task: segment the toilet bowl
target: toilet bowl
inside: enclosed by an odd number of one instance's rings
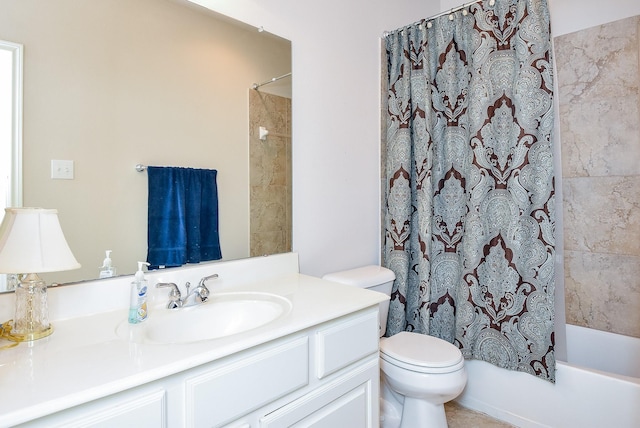
[[[447,428],[444,404],[458,396],[464,388],[467,378],[463,356],[458,348],[445,340],[426,335],[409,332],[401,332],[388,338],[382,337],[385,333],[389,302],[380,303],[380,366],[381,372],[380,427],[385,428]],[[395,275],[388,269],[377,266],[367,266],[360,268],[325,275],[322,279],[390,294]]]
[[[447,426],[444,404],[458,396],[464,388],[467,378],[463,357],[458,348],[443,340],[430,336],[407,332],[401,332],[393,336],[381,339],[380,348],[380,357],[381,379],[387,388],[383,388],[382,400],[386,401],[387,414],[393,407],[393,415],[400,415],[400,421],[396,420],[397,416],[389,417],[382,415],[384,419],[381,424],[382,428],[403,427],[439,428]]]

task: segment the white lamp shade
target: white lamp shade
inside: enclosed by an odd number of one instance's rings
[[[6,208],[4,218],[0,227],[0,273],[22,274],[27,273],[41,273],[76,269],[82,267],[73,255],[66,241],[57,217],[57,210],[53,209],[33,208]]]

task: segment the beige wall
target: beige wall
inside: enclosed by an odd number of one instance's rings
[[[134,272],[137,260],[146,260],[146,174],[135,172],[135,164],[186,166],[217,169],[220,204],[221,245],[224,259],[249,256],[248,92],[251,85],[291,71],[290,44],[245,26],[240,30],[193,5],[187,7],[178,0],[19,0],[0,0],[0,39],[24,44],[24,205],[58,208],[63,229],[74,253],[83,266],[82,270],[46,278],[57,281],[96,277],[106,249],[111,249],[118,273]],[[75,180],[51,180],[49,163],[53,159],[74,160]]]
[[[640,337],[640,73],[639,65],[640,39],[640,17],[636,16],[556,37],[554,41],[559,89],[563,181],[566,314],[567,323],[633,336]]]

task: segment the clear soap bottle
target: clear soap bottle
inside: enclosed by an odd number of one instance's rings
[[[113,266],[112,261],[110,257],[112,250],[106,250],[105,253],[106,256],[100,269],[99,278],[107,278],[115,276],[116,272],[116,268]]]
[[[130,306],[128,320],[129,323],[134,324],[140,323],[146,320],[148,315],[147,310],[147,281],[142,270],[143,265],[149,265],[149,263],[143,262],[138,262],[138,270],[134,276],[134,280],[131,284],[131,289]]]

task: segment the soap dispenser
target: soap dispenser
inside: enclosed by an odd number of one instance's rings
[[[142,265],[150,265],[146,262],[138,262],[138,271],[135,273],[134,280],[131,284],[131,288],[130,307],[128,321],[129,323],[134,324],[141,323],[147,319],[147,282],[142,269]]]
[[[116,268],[112,265],[112,261],[110,257],[112,250],[106,250],[105,253],[106,257],[103,261],[99,275],[99,278],[107,278],[115,276],[116,272]]]

